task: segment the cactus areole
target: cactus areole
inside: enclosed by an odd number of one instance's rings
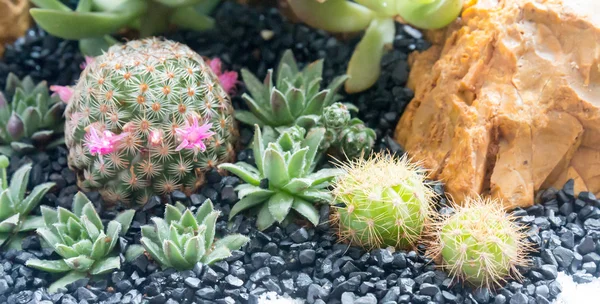
[[[231,161],[234,156],[233,146],[238,134],[229,97],[221,85],[218,78],[200,56],[184,45],[170,41],[155,38],[129,42],[121,46],[114,46],[85,67],[66,109],[66,143],[69,150],[69,166],[77,172],[79,186],[85,190],[98,190],[107,202],[127,202],[145,203],[148,197],[155,194],[167,194],[178,189],[189,195],[204,183],[204,172],[223,162]]]

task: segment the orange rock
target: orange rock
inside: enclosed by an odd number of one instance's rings
[[[411,70],[408,86],[415,91],[415,96],[407,108],[395,130],[396,138],[413,158],[420,160],[430,169],[432,177],[444,180],[447,190],[458,203],[468,195],[483,194],[502,198],[506,208],[531,206],[534,201],[535,192],[549,186],[561,187],[570,178],[575,178],[576,190],[589,190],[600,196],[600,14],[600,0],[479,0],[463,10],[462,17],[443,31],[427,33],[434,46],[424,52],[412,54],[410,58]]]
[[[0,56],[2,56],[4,49],[4,44],[11,42],[23,35],[30,25],[29,6],[28,0],[0,0]]]

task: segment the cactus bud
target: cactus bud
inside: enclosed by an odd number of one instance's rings
[[[6,128],[8,133],[14,140],[18,140],[19,139],[23,136],[24,132],[24,126],[23,122],[19,116],[14,113],[13,113],[9,119],[7,123]]]
[[[361,122],[353,125],[342,131],[341,136],[341,141],[342,151],[350,158],[357,157],[364,153],[365,155],[370,153],[375,141],[376,135],[374,130],[366,127]]]
[[[344,104],[338,102],[331,105],[327,107],[323,110],[323,122],[327,128],[331,128],[338,129],[344,127],[350,121],[351,117],[350,112]]]
[[[9,161],[7,157],[3,155],[0,155],[0,169],[6,169],[9,165]]]

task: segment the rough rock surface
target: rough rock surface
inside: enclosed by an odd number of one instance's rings
[[[600,19],[600,0],[479,0],[464,9],[461,19],[444,31],[430,33],[433,46],[427,51],[412,55],[409,87],[415,90],[415,95],[396,128],[396,138],[414,158],[420,160],[430,169],[433,177],[444,181],[449,192],[459,203],[466,195],[487,194],[502,198],[507,208],[533,205],[535,191],[552,186],[560,187],[570,178],[575,179],[575,190],[600,194]]]
[[[0,0],[0,56],[2,56],[4,49],[4,44],[13,41],[24,34],[30,25],[30,19],[28,10],[29,8],[29,4],[28,0]]]

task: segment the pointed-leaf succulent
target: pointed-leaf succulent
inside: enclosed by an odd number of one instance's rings
[[[380,62],[386,50],[391,47],[396,32],[395,20],[408,23],[423,29],[435,29],[443,27],[452,22],[459,15],[463,5],[463,0],[353,0],[287,0],[290,6],[297,17],[310,26],[335,33],[350,33],[365,31],[363,38],[357,45],[348,65],[347,73],[350,78],[345,84],[345,88],[348,93],[356,93],[370,88],[377,80],[381,71]]]
[[[66,105],[56,96],[50,96],[46,81],[35,84],[29,75],[21,80],[15,75],[11,73],[7,78],[4,96],[0,91],[0,152],[8,155],[17,152],[25,152],[40,148],[55,146],[63,142],[62,136],[63,131],[62,116]],[[6,101],[8,97],[12,98],[11,102]]]
[[[276,71],[276,76],[271,68],[262,82],[254,75],[246,69],[242,69],[242,76],[246,87],[250,94],[241,95],[251,111],[238,110],[235,114],[236,118],[242,122],[250,125],[269,126],[279,131],[296,125],[308,130],[315,127],[323,127],[326,131],[325,139],[320,147],[322,151],[333,147],[332,152],[354,157],[364,153],[368,154],[373,146],[375,138],[375,132],[371,129],[366,127],[360,119],[351,117],[350,110],[358,110],[354,106],[337,102],[340,98],[337,92],[343,83],[349,78],[345,75],[339,76],[333,79],[328,87],[321,91],[323,60],[318,60],[308,65],[304,69],[300,70],[292,52],[288,50],[283,54]],[[356,133],[357,128],[365,131],[370,137],[365,139],[362,145],[344,145],[344,133]]]
[[[4,155],[0,155],[0,246],[8,244],[16,248],[21,247],[18,242],[19,238],[12,238],[19,233],[34,230],[44,225],[42,217],[28,215],[40,202],[43,197],[55,184],[53,183],[45,183],[35,186],[31,192],[26,196],[26,191],[29,179],[29,175],[32,168],[30,164],[23,165],[13,174],[9,184],[7,178],[7,168],[9,164],[8,158]]]
[[[59,273],[70,272],[65,276],[50,285],[49,292],[54,292],[78,279],[91,275],[100,275],[108,273],[120,268],[121,264],[119,254],[113,253],[113,249],[117,243],[120,236],[124,235],[129,228],[135,211],[129,210],[120,213],[114,220],[110,221],[105,229],[103,224],[93,205],[83,193],[79,192],[75,195],[72,207],[72,212],[62,207],[55,209],[43,206],[41,210],[45,227],[38,228],[37,232],[42,238],[63,259],[57,260],[43,260],[33,259],[26,262],[27,266],[48,272]]]
[[[178,270],[185,270],[192,269],[199,262],[209,265],[230,256],[232,250],[238,250],[249,241],[248,237],[238,234],[229,235],[215,241],[216,222],[220,212],[214,210],[211,200],[206,200],[194,214],[182,204],[178,202],[174,205],[167,205],[165,211],[164,218],[152,217],[153,225],[141,226],[142,236],[141,243],[151,257],[165,268],[172,267]]]
[[[244,180],[247,184],[240,185],[236,188],[240,200],[232,209],[230,213],[230,219],[240,212],[254,207],[258,209],[257,226],[260,230],[266,229],[276,222],[280,223],[287,217],[291,210],[294,210],[315,225],[319,224],[319,213],[312,203],[319,202],[330,203],[332,196],[327,188],[333,180],[341,171],[337,169],[324,169],[313,173],[319,146],[324,138],[325,130],[321,128],[313,128],[304,136],[305,130],[299,127],[294,127],[285,131],[273,142],[267,143],[258,124],[255,128],[254,142],[252,147],[256,164],[256,168],[244,162],[239,162],[235,164],[223,164],[218,167],[227,170]]]

